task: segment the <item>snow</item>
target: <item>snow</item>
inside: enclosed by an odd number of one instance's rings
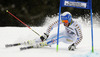
[[[84,37],[81,43],[78,45],[76,50],[74,51],[70,51],[67,49],[69,45],[70,44],[61,43],[63,42],[59,43],[59,50],[57,53],[56,48],[56,44],[52,45],[51,47],[37,48],[37,49],[35,48],[27,50],[22,51],[21,52],[19,48],[22,47],[26,46],[25,45],[14,47],[9,48],[5,48],[5,44],[9,44],[14,43],[23,42],[29,40],[31,40],[39,38],[39,36],[37,35],[29,29],[26,27],[0,27],[0,57],[42,57],[40,56],[45,57],[76,57],[74,56],[79,57],[100,57],[100,37],[99,33],[100,31],[100,27],[99,27],[94,24],[94,53],[91,53],[91,47],[92,49],[91,42],[91,29],[90,25],[86,24],[83,22],[82,22],[81,18],[77,18],[79,19],[75,21],[79,21],[81,23],[82,27],[83,37]],[[56,17],[52,17],[52,18],[47,17],[46,23],[44,23],[44,26],[36,27],[30,27],[41,35],[45,32],[48,25],[52,22],[57,19],[57,15]],[[54,30],[53,30],[52,33],[56,31]]]

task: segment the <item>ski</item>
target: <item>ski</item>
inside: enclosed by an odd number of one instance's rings
[[[20,43],[17,43],[13,44],[6,44],[5,46],[6,48],[11,47],[18,46],[22,44]]]
[[[24,50],[35,48],[41,48],[38,46],[29,46],[25,47],[21,47],[20,49],[21,51]]]
[[[29,46],[27,47],[21,47],[20,49],[21,51],[24,50],[33,48],[33,46]]]
[[[43,42],[39,43],[38,43],[31,46],[23,47],[20,48],[21,52],[23,50],[35,48],[40,48],[46,46],[48,46],[47,43]]]
[[[13,44],[6,44],[5,46],[6,48],[10,47],[17,46],[21,45],[21,43],[17,43]]]
[[[6,48],[11,47],[22,45],[30,44],[29,43],[29,41],[21,43],[20,43],[8,44],[5,45]]]
[[[6,48],[11,47],[22,45],[29,45],[35,43],[34,40],[27,40],[29,41],[25,41],[21,43],[20,43],[8,44],[5,45]]]

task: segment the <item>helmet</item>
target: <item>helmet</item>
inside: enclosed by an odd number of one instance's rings
[[[65,13],[61,14],[61,18],[62,22],[66,22],[65,23],[69,22],[70,23],[72,19],[72,15],[68,12],[63,12]]]

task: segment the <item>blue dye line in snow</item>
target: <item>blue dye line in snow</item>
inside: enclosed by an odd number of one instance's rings
[[[100,54],[95,52],[94,53],[90,52],[91,53],[84,54],[74,55],[70,57],[100,57]]]

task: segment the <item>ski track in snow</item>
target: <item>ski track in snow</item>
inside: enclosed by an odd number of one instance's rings
[[[69,45],[70,44],[61,43],[63,42],[59,43],[59,50],[60,51],[56,52],[56,44],[55,44],[50,47],[39,48],[35,48],[27,50],[22,51],[21,52],[19,48],[22,47],[26,46],[25,45],[14,47],[9,48],[5,48],[5,44],[8,44],[21,42],[29,40],[31,40],[39,38],[39,36],[37,35],[29,29],[26,27],[0,27],[0,57],[42,57],[40,56],[45,57],[71,57],[72,55],[75,57],[75,56],[73,55],[78,55],[76,57],[82,57],[83,54],[85,56],[83,57],[87,57],[85,55],[89,54],[92,55],[90,54],[91,50],[91,46],[92,48],[91,43],[91,27],[89,26],[84,25],[80,20],[80,22],[82,25],[83,38],[82,42],[78,45],[76,50],[74,51],[68,51],[67,49]],[[99,45],[100,41],[100,33],[99,35],[100,31],[100,28],[95,26],[94,24],[95,28],[94,26],[94,51],[100,55],[100,43]],[[43,27],[30,27],[41,35],[44,33],[47,28],[48,25],[46,25],[51,23],[48,23],[48,19]],[[57,32],[57,28],[55,29],[51,32],[51,34],[55,32],[56,30]],[[50,21],[53,21],[53,19],[55,20],[56,18],[55,17],[50,19],[52,20]],[[95,57],[97,56],[95,55],[94,55]],[[90,57],[92,57],[91,55]]]

